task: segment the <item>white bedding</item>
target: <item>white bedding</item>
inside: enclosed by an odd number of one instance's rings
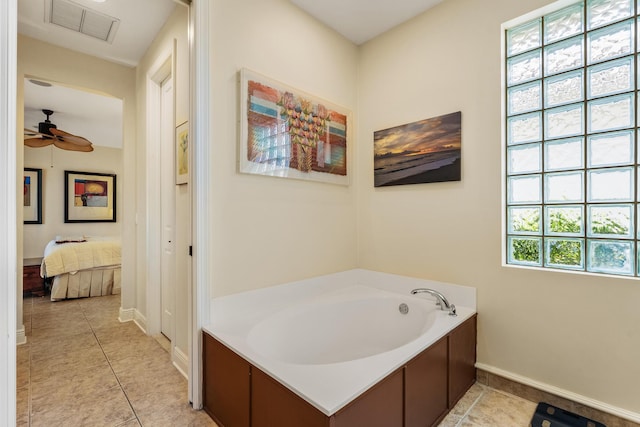
[[[63,243],[59,244],[54,240],[48,243],[44,252],[44,257],[41,266],[41,276],[45,278],[67,273],[73,273],[79,271],[99,268],[120,266],[121,262],[121,244],[119,240],[93,237],[95,238],[87,238],[87,242],[73,243]]]
[[[51,300],[55,301],[70,298],[90,297],[120,293],[121,283],[121,241],[112,238],[94,237],[87,237],[86,241],[76,242],[75,239],[59,238],[48,243],[44,252],[44,257],[41,264],[41,277],[46,278],[52,278],[51,287]],[[55,243],[62,240],[66,243]]]
[[[95,297],[105,295],[119,294],[121,290],[121,270],[119,266],[98,269],[82,270],[75,273],[67,273],[55,276],[52,283],[51,290],[51,300],[55,301],[73,298]]]

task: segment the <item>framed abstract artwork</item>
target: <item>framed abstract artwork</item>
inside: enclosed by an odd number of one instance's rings
[[[241,96],[239,170],[243,173],[256,174],[315,181],[345,185],[349,184],[347,165],[350,119],[350,114],[346,109],[251,71],[244,69],[240,71]]]
[[[23,217],[25,224],[42,224],[42,169],[26,168],[24,170],[23,193]]]
[[[374,132],[374,187],[453,181],[461,181],[461,111],[390,128]]]
[[[116,222],[116,174],[111,174],[71,171],[65,171],[65,223],[92,222]]]

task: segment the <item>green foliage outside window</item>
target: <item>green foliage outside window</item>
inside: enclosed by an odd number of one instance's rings
[[[540,209],[529,209],[517,215],[512,218],[513,223],[512,227],[514,232],[539,232],[540,216]]]
[[[581,266],[582,253],[580,241],[573,241],[557,240],[559,241],[554,241],[549,244],[549,264],[558,264],[572,266]]]
[[[539,263],[540,255],[540,249],[538,240],[528,239],[515,239],[512,241],[513,249],[512,256],[514,260],[521,262]]]
[[[554,210],[549,215],[550,229],[549,231],[556,233],[579,233],[581,230],[581,219],[579,214],[572,214],[566,211],[558,210]]]
[[[603,215],[600,215],[592,219],[591,226],[592,233],[597,234],[625,235],[629,234],[629,228],[625,225],[618,222],[614,219]]]

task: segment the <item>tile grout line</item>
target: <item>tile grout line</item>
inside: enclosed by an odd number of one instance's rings
[[[130,408],[131,409],[138,424],[142,426],[142,422],[141,422],[135,409],[132,404],[130,399],[121,382],[113,367],[111,362],[108,356],[107,356],[101,343],[97,336],[92,324],[87,317],[84,307],[81,303],[80,306],[83,316],[89,327],[108,364],[110,369],[116,380]],[[128,420],[122,423],[123,424],[132,420]]]
[[[469,407],[468,409],[463,415],[460,420],[456,423],[455,427],[460,427],[462,423],[465,419],[471,412],[480,400],[485,394],[487,391],[485,386],[482,391]]]

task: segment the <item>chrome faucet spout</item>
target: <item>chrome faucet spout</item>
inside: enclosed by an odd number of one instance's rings
[[[435,290],[426,288],[418,288],[412,290],[411,293],[413,295],[420,293],[426,293],[431,295],[436,298],[436,305],[440,306],[441,310],[448,311],[450,316],[457,316],[455,304],[450,304],[449,302],[443,294]]]

